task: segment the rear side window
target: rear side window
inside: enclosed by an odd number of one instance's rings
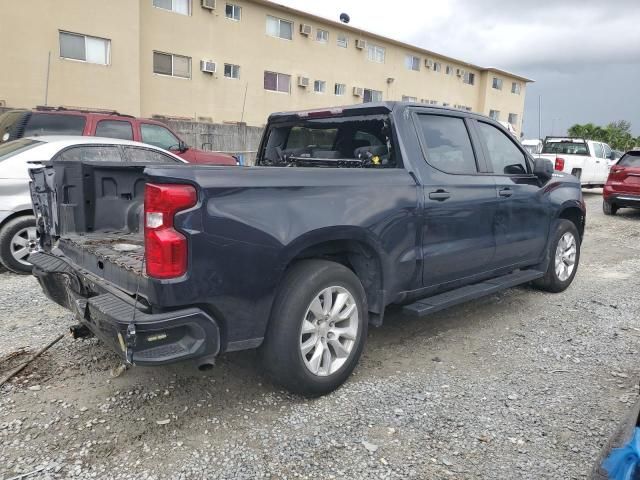
[[[143,123],[141,126],[141,132],[142,142],[150,144],[167,150],[171,149],[175,149],[179,146],[180,140],[169,130],[163,126]]]
[[[102,120],[98,122],[95,132],[95,136],[128,140],[133,140],[133,132],[131,123],[126,121],[106,120]]]
[[[526,160],[524,154],[516,146],[505,133],[493,126],[479,121],[478,125],[480,134],[485,143],[489,157],[490,162],[493,168],[493,172],[497,174],[516,175],[527,174],[528,172]]]
[[[465,125],[463,119],[451,117],[432,115],[418,115],[422,138],[426,146],[426,158],[428,163],[439,170],[452,174],[477,174],[477,167],[469,135]]]
[[[41,113],[33,113],[30,117],[26,125],[23,136],[63,135],[82,136],[86,122],[85,117],[76,115],[47,114]]]
[[[618,162],[617,165],[625,167],[640,167],[640,152],[629,152],[622,157]]]
[[[126,154],[129,161],[135,163],[139,162],[144,163],[182,163],[171,156],[155,150],[143,148],[131,147],[125,147]]]
[[[85,146],[72,147],[62,152],[55,160],[66,161],[92,161],[115,162],[121,162],[123,161],[120,148],[115,146],[83,145]]]

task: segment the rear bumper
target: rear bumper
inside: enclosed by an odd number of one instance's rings
[[[216,322],[208,313],[197,307],[153,313],[134,304],[134,300],[92,274],[80,270],[61,258],[50,254],[36,253],[29,257],[34,266],[33,273],[50,299],[75,313],[78,320],[124,359],[138,365],[161,365],[191,359],[216,356],[220,349],[220,331]]]
[[[618,192],[605,191],[605,193],[603,196],[604,200],[619,207],[640,208],[640,194],[630,194]]]

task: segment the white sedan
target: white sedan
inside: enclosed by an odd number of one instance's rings
[[[41,136],[24,138],[6,143],[0,144],[0,264],[11,271],[18,273],[31,273],[31,266],[28,261],[28,255],[38,247],[37,231],[30,198],[28,169],[38,163],[54,160],[77,161],[88,160],[112,162],[161,163],[187,163],[173,154],[157,147],[132,141],[94,137],[62,136]]]

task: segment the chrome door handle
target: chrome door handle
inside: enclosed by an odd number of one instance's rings
[[[512,196],[513,194],[513,190],[510,188],[504,188],[498,191],[498,195],[501,197],[507,198]]]
[[[450,198],[450,193],[442,189],[438,189],[438,190],[429,193],[429,198],[432,200],[440,201],[444,201]]]

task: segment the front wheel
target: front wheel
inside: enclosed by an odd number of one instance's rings
[[[562,292],[570,286],[576,274],[580,257],[580,236],[574,223],[565,219],[561,219],[556,222],[554,227],[551,231],[553,236],[549,245],[549,250],[548,254],[550,259],[546,273],[542,278],[534,282],[534,286],[546,291],[554,293]]]
[[[261,363],[271,378],[291,391],[308,396],[316,396],[328,393],[339,387],[349,376],[356,366],[366,341],[368,322],[366,296],[359,278],[349,269],[338,263],[322,260],[304,260],[292,267],[285,278],[275,301],[266,337],[260,351]]]

